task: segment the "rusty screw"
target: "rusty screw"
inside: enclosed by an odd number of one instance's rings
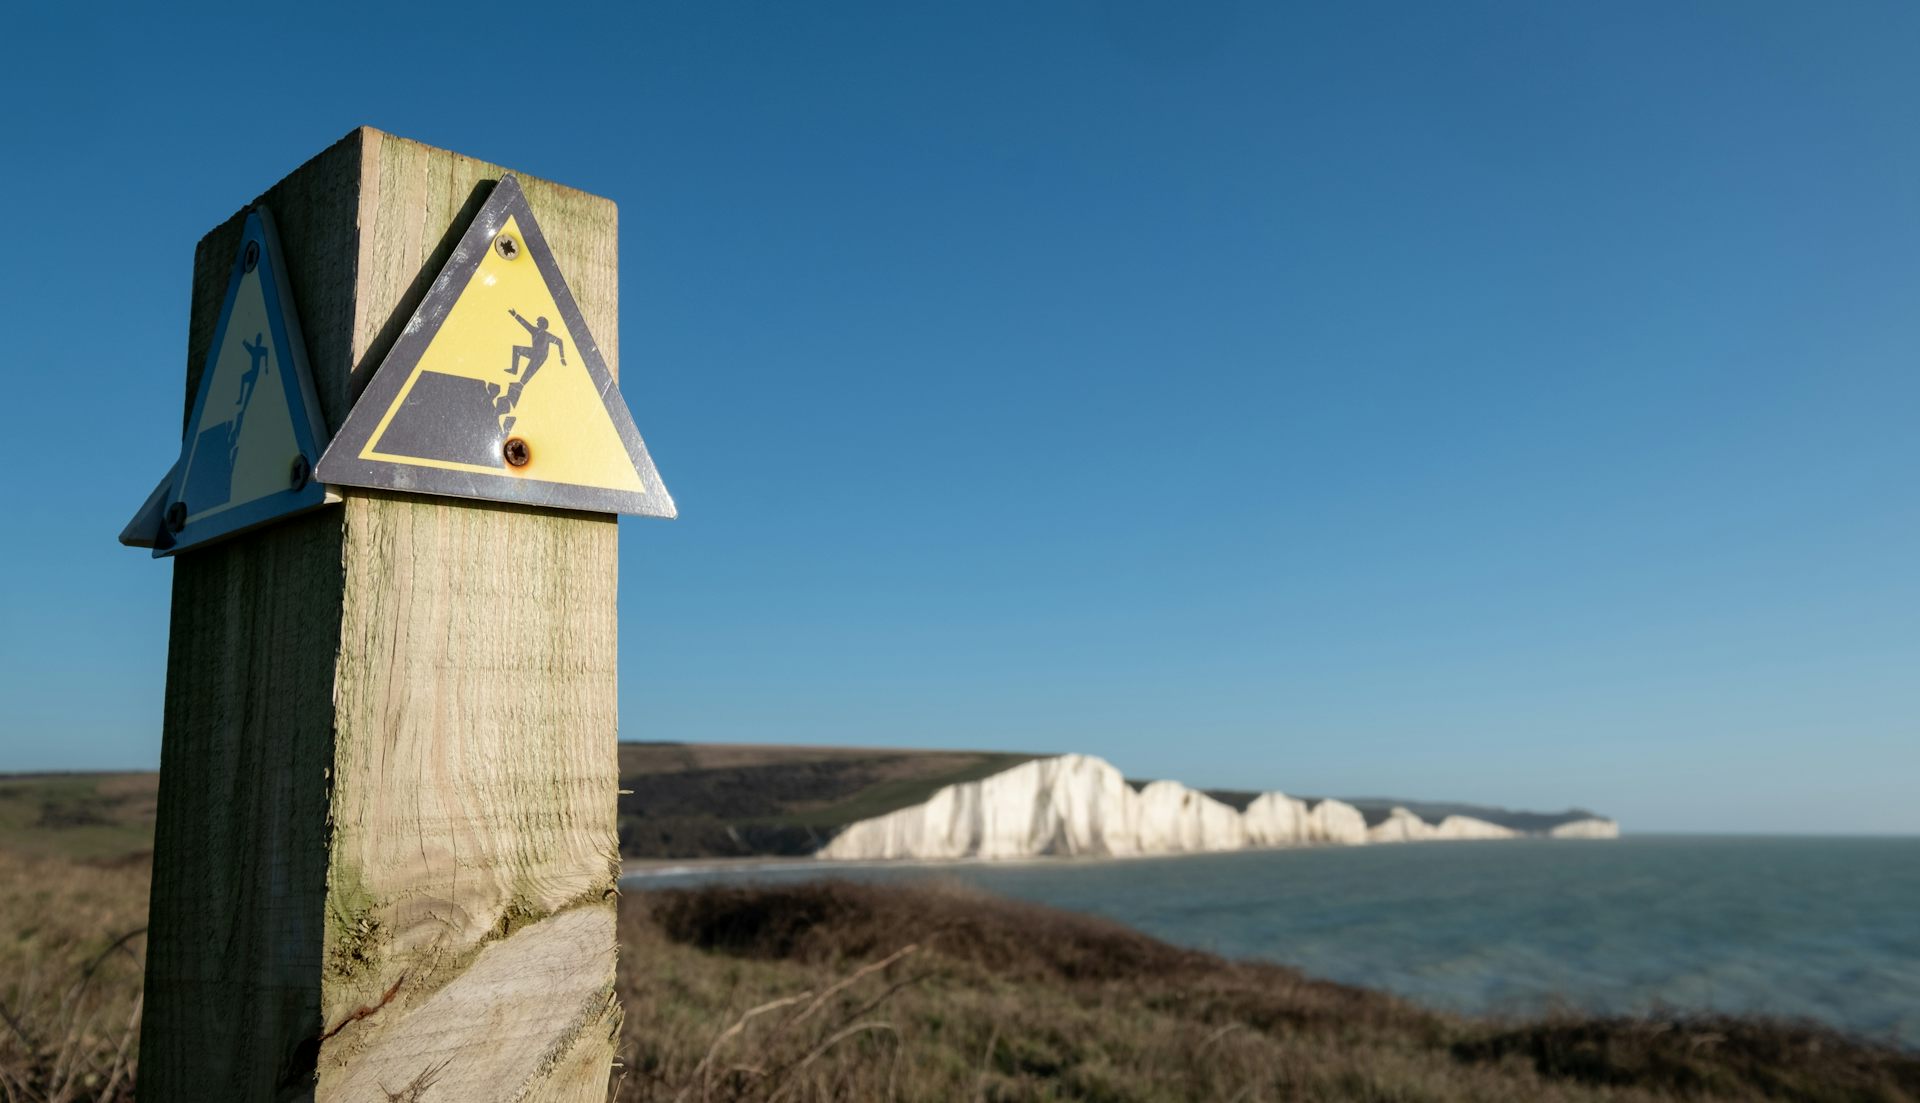
[[[500,256],[510,261],[516,259],[520,251],[519,243],[513,236],[503,233],[496,238],[495,247]]]
[[[304,455],[298,455],[292,462],[290,473],[290,488],[296,491],[300,490],[306,486],[311,476],[311,464]]]
[[[164,517],[164,522],[169,532],[178,533],[184,528],[187,518],[187,508],[183,501],[176,501],[167,508]]]
[[[251,273],[256,268],[259,258],[259,246],[257,242],[248,241],[244,254],[244,270]]]
[[[516,467],[522,467],[529,463],[531,458],[531,450],[523,439],[515,437],[506,441],[503,450],[504,458],[509,465]]]

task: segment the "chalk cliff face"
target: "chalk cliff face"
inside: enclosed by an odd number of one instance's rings
[[[1432,825],[1405,808],[1395,807],[1384,821],[1369,828],[1357,807],[1332,799],[1312,804],[1275,791],[1257,796],[1242,812],[1206,794],[1172,781],[1152,782],[1136,793],[1116,767],[1093,756],[1068,755],[1031,761],[981,780],[943,787],[924,803],[849,825],[816,856],[838,860],[1006,858],[1050,856],[1124,856],[1220,851],[1257,847],[1508,838],[1521,834],[1510,828],[1468,816],[1449,815]],[[1618,827],[1612,820],[1588,819],[1560,825],[1548,833],[1559,838],[1617,838]]]
[[[1518,837],[1518,831],[1477,818],[1459,815],[1448,815],[1438,824],[1429,824],[1405,808],[1394,807],[1386,820],[1368,829],[1367,834],[1369,842],[1411,842],[1416,841],[1497,839]]]
[[[925,803],[849,825],[820,853],[821,857],[853,859],[892,859],[1007,858],[1049,855],[1125,855],[1137,853],[1138,798],[1117,769],[1098,759],[1079,755],[1033,760],[979,781],[942,787]]]
[[[1363,814],[1356,808],[1342,801],[1329,799],[1314,805],[1308,813],[1308,832],[1304,841],[1313,844],[1354,845],[1368,842],[1368,831]]]
[[[1367,842],[1398,842],[1423,841],[1432,837],[1434,828],[1404,808],[1394,807],[1386,820],[1367,829]]]
[[[1135,802],[1136,822],[1135,828],[1136,852],[1144,854],[1216,851],[1242,849],[1246,844],[1246,831],[1241,814],[1231,807],[1204,794],[1173,781],[1155,781],[1140,791]]]
[[[1619,828],[1616,821],[1609,819],[1591,818],[1558,825],[1552,828],[1548,833],[1552,838],[1615,839],[1619,837]]]
[[[1323,800],[1310,807],[1305,801],[1277,792],[1269,792],[1256,797],[1241,815],[1247,847],[1272,847],[1323,844],[1354,844],[1368,841],[1368,831],[1362,812],[1339,800]]]
[[[1514,838],[1522,834],[1511,828],[1469,816],[1449,815],[1435,828],[1434,839],[1476,840]]]
[[[1305,802],[1278,792],[1268,792],[1254,799],[1242,815],[1248,846],[1273,847],[1299,845],[1309,841],[1309,812]]]

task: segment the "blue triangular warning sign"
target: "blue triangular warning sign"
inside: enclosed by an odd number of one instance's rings
[[[156,558],[187,550],[326,503],[329,495],[313,474],[326,437],[273,220],[264,206],[249,211],[178,459],[168,479],[155,490],[121,536],[121,543],[152,548]]]

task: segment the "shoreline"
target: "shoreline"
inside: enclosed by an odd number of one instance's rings
[[[668,877],[720,873],[754,873],[811,870],[831,871],[853,869],[920,869],[989,867],[1006,868],[1044,864],[1074,864],[1124,860],[1135,858],[1191,857],[1197,854],[1116,856],[1042,856],[999,859],[986,858],[828,859],[809,857],[766,856],[665,859],[624,859],[618,881],[623,883]]]
[[[734,857],[624,858],[619,881],[726,872],[752,873],[813,869],[828,870],[861,869],[1017,868],[1039,866],[1081,866],[1111,863],[1222,857],[1233,855],[1361,851],[1412,845],[1431,847],[1524,843],[1571,843],[1616,842],[1619,838],[1599,839],[1576,837],[1519,836],[1499,839],[1448,839],[1420,840],[1415,843],[1374,843],[1364,844],[1312,843],[1287,846],[1253,846],[1218,849],[1119,854],[1029,855],[994,857],[830,858],[774,855]]]

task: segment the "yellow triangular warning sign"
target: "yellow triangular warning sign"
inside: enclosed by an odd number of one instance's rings
[[[615,383],[514,177],[501,179],[320,462],[317,477],[327,483],[508,501],[553,507],[671,517],[675,512]]]

